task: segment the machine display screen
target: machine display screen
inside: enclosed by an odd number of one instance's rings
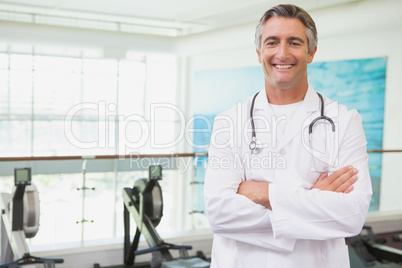
[[[162,167],[159,165],[153,165],[155,166],[150,166],[149,169],[149,174],[150,178],[161,178],[162,176]]]
[[[14,172],[15,178],[15,185],[29,185],[31,182],[31,169],[29,168],[15,168]]]

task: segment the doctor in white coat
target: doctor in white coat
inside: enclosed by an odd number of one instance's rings
[[[317,34],[314,22],[305,10],[293,5],[279,5],[267,11],[262,18],[256,32],[257,54],[265,75],[265,87],[255,98],[251,97],[244,103],[238,105],[216,117],[209,150],[209,161],[205,182],[205,199],[208,217],[214,236],[211,268],[247,268],[278,267],[339,268],[350,267],[347,247],[344,238],[357,235],[361,230],[367,214],[372,194],[365,137],[360,116],[356,110],[350,110],[327,98],[322,101],[307,80],[307,64],[312,62],[317,46]],[[318,120],[313,127],[313,134],[309,136],[309,126],[314,119],[320,116],[322,105],[326,116],[332,120],[335,128],[334,133],[328,120]],[[253,135],[252,120],[260,150],[251,150],[249,146]]]

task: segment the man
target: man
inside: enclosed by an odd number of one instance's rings
[[[354,109],[350,111],[327,98],[322,99],[307,82],[307,64],[312,62],[317,48],[317,34],[314,20],[302,9],[293,5],[279,5],[268,10],[261,19],[256,31],[257,54],[265,75],[265,88],[254,97],[250,97],[245,103],[221,114],[216,117],[209,150],[209,162],[205,182],[205,199],[208,217],[214,236],[211,268],[307,267],[312,268],[349,267],[348,251],[344,238],[356,235],[360,232],[366,217],[372,194],[365,137],[360,116]],[[321,106],[327,119],[319,118],[312,126],[313,131],[309,135],[309,126],[313,120],[321,115]],[[254,135],[258,139],[257,150],[252,145]],[[316,147],[311,140],[318,142]]]

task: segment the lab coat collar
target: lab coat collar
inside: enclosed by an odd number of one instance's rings
[[[266,110],[269,108],[269,104],[267,96],[265,89],[264,87],[259,93],[255,100],[254,109],[259,110],[259,109]]]
[[[319,110],[321,103],[320,105],[320,100],[318,96],[316,91],[309,85],[309,86],[304,99],[302,105],[303,106],[305,107],[306,111],[311,112]]]

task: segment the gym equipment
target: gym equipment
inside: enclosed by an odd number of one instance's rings
[[[400,267],[402,264],[402,251],[398,249],[384,245],[385,239],[380,238],[375,235],[370,226],[363,226],[363,231],[367,234],[361,234],[357,236],[348,238],[346,239],[348,243],[353,250],[360,259],[364,267]]]
[[[158,181],[162,179],[162,167],[159,165],[151,165],[149,168],[149,177],[136,180],[133,188],[124,188],[122,193],[124,202],[124,263],[127,265],[134,265],[136,255],[148,253],[152,253],[152,259],[150,263],[151,268],[158,268],[189,267],[208,268],[211,264],[198,257],[189,258],[187,251],[192,249],[192,246],[182,245],[175,245],[164,242],[157,232],[155,228],[160,222],[163,215],[163,202],[162,191]],[[134,219],[136,224],[136,232],[132,243],[130,243],[130,213]],[[149,249],[141,250],[137,250],[141,234],[143,234],[149,246]],[[172,249],[179,250],[181,259],[175,260],[169,252]]]
[[[57,259],[41,258],[35,257],[30,255],[28,246],[26,242],[26,238],[32,238],[37,234],[39,227],[39,217],[40,213],[39,206],[39,198],[37,189],[31,181],[31,168],[14,168],[14,187],[13,194],[1,193],[0,203],[1,213],[1,243],[0,268],[17,268],[21,265],[30,264],[43,263],[45,268],[54,268],[56,263],[64,263],[63,259],[55,258]]]

